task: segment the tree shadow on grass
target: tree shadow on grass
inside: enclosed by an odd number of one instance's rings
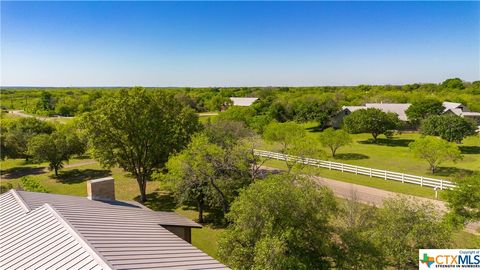
[[[204,215],[204,224],[209,223],[212,228],[216,229],[221,228],[225,228],[227,224],[226,224],[224,216],[222,211],[220,210],[212,209],[208,209],[206,213]]]
[[[369,159],[369,156],[363,154],[355,153],[340,153],[342,154],[337,154],[335,155],[335,159],[340,160],[356,160],[365,159]]]
[[[174,212],[178,206],[172,193],[167,191],[163,191],[155,190],[157,191],[147,194],[147,201],[143,205],[155,211],[159,211]],[[204,214],[204,220],[203,225],[209,224],[213,228],[225,228],[225,223],[223,217],[223,211],[216,209],[212,209],[205,205]],[[197,205],[187,203],[181,206],[181,210],[188,210],[197,212]],[[135,201],[140,202],[140,196],[134,197]]]
[[[459,148],[462,154],[480,154],[480,146],[459,146]]]
[[[22,176],[35,175],[42,174],[46,172],[46,169],[43,167],[14,167],[9,169],[1,171],[1,178],[4,179],[14,179],[24,177]]]
[[[370,139],[362,141],[358,141],[358,143],[365,144],[369,144],[385,146],[396,147],[408,147],[409,143],[413,142],[415,140],[409,139],[394,139],[396,138],[391,139],[381,138],[377,138],[376,142],[372,139]]]
[[[471,170],[454,167],[438,167],[434,175],[432,176],[453,176],[460,177],[469,176],[473,174],[475,172]]]
[[[309,132],[316,133],[323,131],[325,129],[322,126],[318,125],[317,126],[309,127],[307,129]]]
[[[147,201],[143,204],[146,206],[151,209],[155,211],[166,211],[170,212],[174,211],[177,205],[176,204],[175,199],[172,193],[156,191],[151,193],[147,194]],[[136,201],[141,202],[140,197],[141,196],[138,196],[134,198]]]
[[[60,173],[56,178],[58,182],[65,184],[73,184],[80,183],[85,181],[90,180],[106,177],[111,175],[111,174],[110,170],[92,169],[74,169],[70,170],[61,172]]]

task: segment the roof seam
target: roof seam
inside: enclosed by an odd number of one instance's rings
[[[115,269],[100,253],[96,251],[94,247],[90,244],[88,242],[85,238],[82,237],[81,233],[76,230],[72,224],[66,219],[57,211],[56,211],[54,207],[47,203],[43,204],[62,224],[67,230],[80,244],[104,269],[112,270]]]
[[[32,210],[28,205],[23,199],[19,193],[14,189],[11,189],[10,191],[13,196],[26,213],[30,212]]]

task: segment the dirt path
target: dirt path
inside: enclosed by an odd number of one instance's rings
[[[87,161],[83,161],[70,164],[67,164],[63,167],[66,168],[70,168],[83,166],[88,165],[97,164],[98,162],[94,160],[85,160]]]
[[[347,199],[354,199],[360,202],[377,206],[381,206],[384,200],[396,197],[400,195],[405,196],[417,202],[422,202],[431,203],[436,206],[438,211],[445,213],[448,211],[446,204],[442,201],[415,196],[402,194],[365,186],[344,182],[316,176],[312,176],[317,182],[331,189],[335,195],[335,196]],[[465,231],[476,234],[480,234],[477,229],[480,229],[480,221],[475,223],[470,223],[465,227]],[[278,169],[269,167],[265,167],[266,170],[278,171]]]
[[[39,120],[43,121],[47,121],[59,119],[71,119],[74,117],[66,117],[62,116],[52,117],[40,116],[28,114],[20,110],[13,110],[8,112],[19,117],[24,117],[28,118],[29,117],[33,117]]]

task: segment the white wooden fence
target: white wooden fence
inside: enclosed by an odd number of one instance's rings
[[[403,183],[407,183],[416,184],[422,186],[444,189],[450,189],[456,186],[454,183],[446,180],[438,179],[395,172],[364,167],[341,163],[309,158],[305,158],[274,152],[255,149],[255,154],[259,156],[280,160],[285,160],[294,161],[308,165],[346,172],[380,178],[387,180],[399,181]]]

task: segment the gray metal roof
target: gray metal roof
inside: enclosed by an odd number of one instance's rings
[[[374,108],[382,110],[384,112],[389,113],[387,112],[395,113],[397,114],[399,119],[403,121],[407,121],[409,119],[408,118],[405,112],[412,105],[409,103],[367,103],[365,106],[368,108]]]
[[[161,225],[181,226],[188,227],[201,228],[201,225],[187,218],[172,212],[161,212],[153,211],[136,202],[124,201],[101,201],[91,200],[85,197],[81,197],[55,194],[17,191],[29,207],[33,209],[47,203],[64,212],[74,211],[76,207],[81,206],[86,211],[98,211],[98,209],[107,209],[110,211],[114,211],[120,216],[133,216],[146,220],[150,220]]]
[[[233,103],[234,106],[250,106],[259,98],[245,97],[230,97],[230,99]]]
[[[124,202],[106,202],[92,201],[85,198],[70,196],[40,193],[17,191],[18,196],[30,210],[28,215],[42,208],[47,203],[51,206],[72,230],[91,247],[95,254],[113,269],[227,269],[225,266],[162,227],[160,225],[171,225],[188,224],[174,213],[156,212],[142,208],[137,205]],[[12,216],[22,216],[18,212],[12,212]],[[39,243],[43,243],[42,239],[38,239]]]
[[[82,239],[71,233],[71,229],[58,215],[54,209],[47,205],[44,205],[28,212],[28,207],[23,205],[15,192],[8,192],[0,196],[0,236],[0,269],[111,269]]]

